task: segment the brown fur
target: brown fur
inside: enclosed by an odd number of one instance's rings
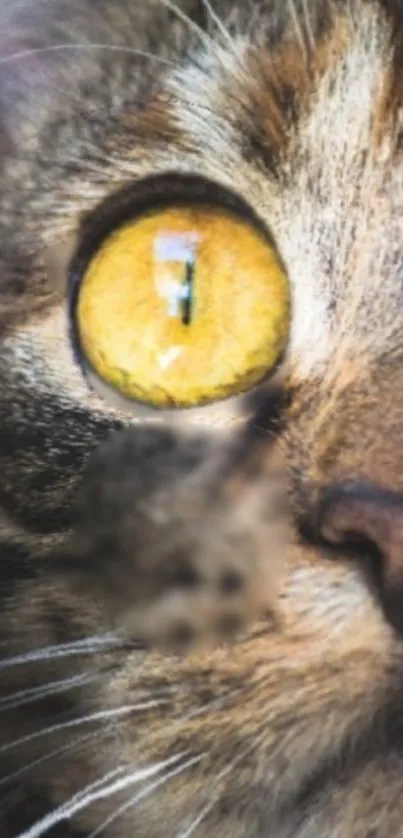
[[[264,838],[387,838],[402,835],[403,717],[403,497],[402,250],[403,167],[400,150],[403,11],[398,0],[261,1],[184,0],[176,5],[159,0],[0,2],[1,191],[0,364],[0,838],[28,835],[85,836]],[[73,351],[68,328],[71,272],[93,238],[159,196],[164,188],[173,197],[198,194],[248,211],[277,247],[290,279],[293,317],[287,351],[273,380],[225,404],[160,416],[113,398],[107,388],[91,388]],[[76,797],[96,782],[93,800]],[[63,43],[72,49],[40,52]]]

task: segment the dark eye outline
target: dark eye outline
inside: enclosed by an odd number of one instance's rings
[[[92,259],[108,236],[128,222],[134,221],[147,213],[174,207],[180,205],[196,206],[202,204],[224,210],[248,222],[265,238],[269,246],[275,250],[281,262],[281,255],[272,235],[263,221],[244,199],[224,186],[200,176],[173,172],[168,172],[148,177],[124,188],[99,205],[83,222],[79,232],[78,245],[69,267],[68,278],[67,308],[69,337],[74,359],[88,383],[93,386],[89,379],[94,378],[99,381],[103,388],[109,391],[128,406],[138,405],[151,411],[162,412],[170,408],[158,408],[147,402],[129,399],[102,379],[87,359],[82,349],[76,315],[81,281]],[[271,378],[284,359],[284,351],[274,368],[269,370],[266,378]],[[194,408],[187,408],[172,406],[171,410],[191,410]],[[282,262],[285,274],[287,270]]]

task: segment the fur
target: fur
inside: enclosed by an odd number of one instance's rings
[[[221,838],[388,838],[403,835],[403,650],[402,257],[402,6],[398,0],[260,0],[183,0],[174,4],[165,0],[0,0],[0,240],[0,598],[0,838],[51,835],[155,838],[215,835]],[[249,394],[206,408],[162,415],[119,402],[84,378],[69,337],[69,267],[93,233],[157,189],[160,177],[178,195],[185,181],[209,195],[233,192],[267,229],[286,267],[292,295],[292,323],[287,350],[275,377]]]

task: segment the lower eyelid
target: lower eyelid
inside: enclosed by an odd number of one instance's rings
[[[105,401],[126,414],[140,421],[163,422],[174,426],[203,427],[203,424],[210,429],[223,430],[230,428],[234,430],[245,422],[244,397],[238,396],[205,406],[186,409],[156,410],[144,404],[132,401],[126,398],[100,379],[89,369],[86,376],[93,390],[101,396]]]

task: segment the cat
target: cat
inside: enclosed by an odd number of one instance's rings
[[[388,838],[403,835],[403,521],[402,396],[403,5],[396,0],[2,0],[0,4],[0,329],[0,837],[191,838]]]

